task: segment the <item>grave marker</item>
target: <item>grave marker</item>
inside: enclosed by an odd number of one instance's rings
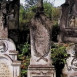
[[[19,77],[20,75],[20,68],[21,62],[17,60],[17,56],[18,52],[16,49],[16,47],[14,43],[11,39],[8,38],[8,21],[9,23],[8,19],[8,15],[7,11],[8,11],[6,7],[8,2],[9,1],[2,1],[4,2],[0,2],[1,3],[0,16],[0,21],[1,19],[0,24],[0,77]]]

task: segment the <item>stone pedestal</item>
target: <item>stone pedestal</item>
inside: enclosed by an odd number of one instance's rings
[[[39,65],[41,66],[29,66],[28,69],[28,77],[56,77],[55,71],[54,67],[43,66]]]

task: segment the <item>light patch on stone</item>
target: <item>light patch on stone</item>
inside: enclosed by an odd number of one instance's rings
[[[2,62],[0,62],[0,77],[13,77],[7,64],[6,64]]]

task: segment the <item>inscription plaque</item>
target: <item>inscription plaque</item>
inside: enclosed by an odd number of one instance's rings
[[[0,62],[0,77],[12,77],[8,66],[7,64]]]

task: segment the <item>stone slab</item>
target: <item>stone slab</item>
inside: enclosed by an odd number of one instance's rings
[[[30,67],[29,65],[28,72],[28,77],[56,77],[56,75],[55,72],[56,74],[54,67],[40,67],[42,66],[38,67]]]

